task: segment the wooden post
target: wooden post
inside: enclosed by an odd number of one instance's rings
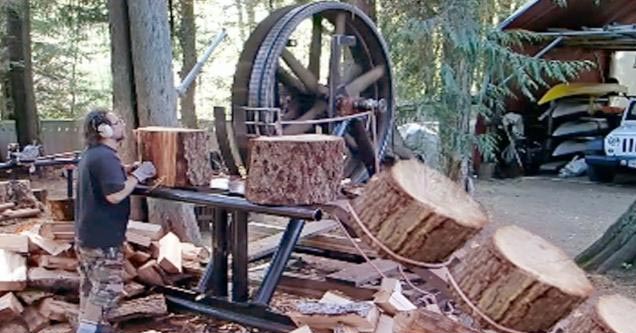
[[[295,136],[284,136],[260,137],[253,139],[250,143],[250,165],[246,187],[246,197],[249,201],[260,204],[285,205],[299,205],[322,204],[335,199],[338,192],[343,175],[344,153],[344,140],[339,137],[323,135],[299,135]]]
[[[535,332],[549,329],[559,320],[567,315],[590,296],[594,289],[583,271],[559,249],[538,236],[516,226],[508,226],[499,229],[485,243],[473,249],[456,265],[452,267],[450,271],[459,288],[471,302],[483,313],[502,326],[525,332]],[[465,302],[461,295],[455,293],[455,298],[469,314],[472,310]],[[477,314],[473,312],[473,316],[484,325],[488,324]]]
[[[634,333],[634,318],[636,318],[636,302],[619,295],[608,295],[600,297],[597,301],[592,304],[587,304],[581,307],[582,309],[576,311],[564,321],[564,325],[557,325],[566,333],[584,332],[589,333],[604,333],[608,332],[621,333]]]

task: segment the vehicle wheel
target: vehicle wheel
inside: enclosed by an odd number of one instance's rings
[[[615,176],[615,172],[612,168],[604,167],[600,166],[588,165],[588,172],[587,170],[589,180],[595,182],[600,182],[605,183],[612,182]]]

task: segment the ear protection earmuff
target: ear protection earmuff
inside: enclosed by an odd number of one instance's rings
[[[108,138],[112,137],[113,133],[113,130],[111,126],[105,123],[103,123],[98,126],[97,130],[102,138]]]
[[[92,120],[93,128],[99,133],[102,138],[108,138],[112,137],[113,133],[113,130],[109,123],[108,119],[104,116],[97,114]]]

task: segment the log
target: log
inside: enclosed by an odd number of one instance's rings
[[[209,136],[206,130],[162,127],[143,127],[136,130],[138,149],[140,160],[153,162],[157,170],[157,179],[163,179],[161,185],[169,187],[208,186],[212,175],[208,144]]]
[[[46,318],[57,321],[62,322],[68,321],[67,317],[76,315],[79,311],[79,305],[59,300],[52,298],[46,298],[40,303],[38,307],[38,311]]]
[[[42,255],[37,257],[37,262],[38,266],[48,269],[54,270],[59,269],[73,272],[77,271],[79,264],[76,258],[63,257],[46,255]]]
[[[305,325],[318,329],[332,329],[336,327],[340,324],[352,327],[361,332],[374,332],[380,313],[373,303],[367,302],[356,302],[342,305],[330,303],[310,302],[305,302],[297,305],[297,312],[293,312],[288,315],[298,326]]]
[[[23,208],[19,209],[10,209],[6,210],[0,214],[0,220],[4,221],[7,220],[22,218],[33,217],[38,216],[41,212],[39,208]]]
[[[460,289],[472,303],[482,312],[500,325],[517,330],[531,332],[547,330],[590,296],[594,289],[583,271],[561,250],[540,237],[516,226],[507,226],[499,229],[479,247],[474,248],[457,264],[450,268],[451,274]],[[468,314],[473,310],[458,296],[455,298]],[[472,314],[476,318],[486,325],[478,314]]]
[[[337,196],[343,175],[344,153],[345,146],[342,138],[333,136],[308,134],[310,135],[260,137],[250,140],[250,161],[245,195],[246,199],[254,203],[272,205],[304,205],[321,204],[334,200]]]
[[[11,319],[18,316],[23,312],[24,308],[20,302],[13,293],[9,292],[0,298],[0,320],[3,321]]]
[[[181,243],[178,237],[174,234],[170,232],[163,237],[159,242],[159,253],[157,261],[159,265],[165,272],[173,274],[182,273],[182,250]]]
[[[21,255],[5,250],[0,250],[0,291],[19,291],[24,289],[27,284],[27,265],[26,258]]]
[[[609,332],[618,333],[635,333],[634,318],[636,318],[636,302],[619,295],[606,295],[601,297],[591,306],[582,306],[580,311],[576,311],[564,321],[566,323],[560,327],[565,333],[585,332],[588,333],[605,333]]]
[[[30,306],[25,309],[22,315],[28,327],[30,333],[34,333],[38,332],[48,326],[50,322],[49,319],[44,316],[34,307]]]
[[[30,180],[26,179],[19,179],[21,180],[0,181],[0,203],[4,203],[13,202],[17,208],[31,208],[38,207],[38,202],[32,192],[31,187]]]
[[[159,240],[160,238],[164,236],[164,232],[162,226],[157,224],[149,223],[145,222],[129,221],[127,228],[127,232],[130,232],[142,235],[149,238],[153,241]]]
[[[79,288],[79,282],[80,278],[78,273],[59,270],[49,270],[39,267],[34,268],[29,268],[27,275],[27,285],[30,287],[53,291],[77,291]]]
[[[375,175],[364,188],[361,195],[351,201],[352,207],[368,230],[383,244],[396,254],[413,260],[432,263],[445,261],[453,252],[461,247],[489,221],[481,206],[455,183],[438,172],[414,160],[398,161],[391,167]],[[344,221],[366,242],[381,255],[387,256],[386,252],[368,238],[354,219]]]
[[[113,309],[109,314],[108,319],[114,322],[118,322],[136,318],[144,318],[160,316],[167,314],[167,307],[165,297],[161,294],[154,294],[143,298],[128,300]]]
[[[64,198],[62,199],[52,199],[48,201],[48,204],[53,220],[60,221],[74,221],[74,198]]]
[[[7,202],[9,203],[1,203],[0,206],[0,212],[3,212],[9,209],[11,209],[15,208],[15,203],[11,202]]]
[[[24,235],[10,234],[0,234],[0,249],[18,253],[25,254],[29,253],[29,241],[28,237]]]
[[[394,318],[393,332],[396,333],[480,333],[480,331],[466,326],[458,322],[454,321],[443,315],[422,309],[417,309],[419,310],[398,313]]]

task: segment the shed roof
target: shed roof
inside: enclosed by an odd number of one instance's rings
[[[513,29],[522,29],[539,32],[547,31],[550,29],[567,29],[578,30],[584,27],[600,27],[612,24],[636,24],[636,0],[601,0],[601,6],[595,4],[595,0],[567,0],[567,7],[561,7],[555,4],[554,0],[530,0],[516,12],[499,25],[500,30]]]

